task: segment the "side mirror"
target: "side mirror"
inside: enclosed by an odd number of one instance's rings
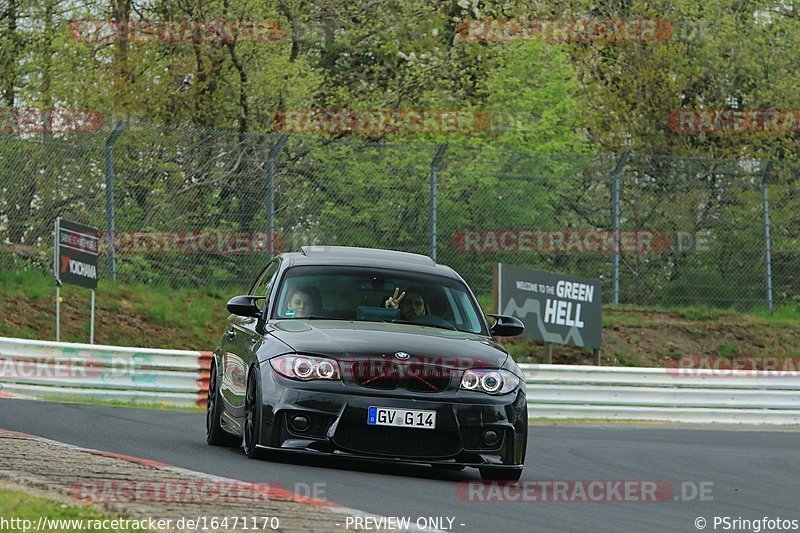
[[[505,315],[489,314],[489,316],[495,319],[495,323],[490,328],[490,332],[495,336],[505,336],[503,337],[517,336],[523,333],[525,328],[524,324],[516,317]]]
[[[227,304],[227,310],[232,314],[243,317],[257,317],[261,315],[261,309],[256,304],[257,301],[266,298],[263,296],[240,295],[230,299]]]

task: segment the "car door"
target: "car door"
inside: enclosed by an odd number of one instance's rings
[[[256,360],[256,350],[262,340],[262,335],[256,331],[257,317],[243,317],[230,315],[225,336],[225,348],[223,352],[223,376],[221,390],[231,415],[237,418],[243,417],[246,391],[248,370]],[[279,266],[279,260],[275,259],[263,270],[250,290],[250,294],[265,297],[257,303],[263,312],[268,300]]]

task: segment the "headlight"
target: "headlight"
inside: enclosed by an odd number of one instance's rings
[[[462,378],[461,387],[468,390],[475,390],[480,383],[480,378],[474,371],[469,370],[464,373]]]
[[[462,377],[460,387],[462,389],[483,392],[488,394],[497,395],[507,394],[512,391],[518,386],[520,381],[518,377],[509,371],[505,370],[491,369],[471,369],[465,371]]]
[[[270,361],[272,368],[279,374],[287,378],[304,381],[317,380],[337,380],[341,379],[338,363],[334,360],[318,357],[289,354],[273,358]]]

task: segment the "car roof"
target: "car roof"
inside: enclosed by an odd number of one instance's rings
[[[383,259],[432,266],[436,264],[430,257],[424,255],[390,250],[369,248],[340,246],[303,246],[301,249],[303,254],[308,257],[330,257],[365,259]]]
[[[288,259],[291,265],[331,265],[381,267],[407,270],[441,275],[453,278],[461,279],[453,269],[447,266],[438,264],[429,257],[424,255],[390,250],[358,247],[334,246],[302,246],[300,252],[292,252],[281,254],[284,259]]]

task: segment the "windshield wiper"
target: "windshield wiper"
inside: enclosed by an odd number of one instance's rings
[[[442,329],[456,331],[460,331],[454,326],[447,326],[436,324],[424,323],[400,319],[394,319],[390,321],[382,321],[384,322],[388,322],[402,324],[407,324],[420,326],[427,327],[432,327]]]
[[[304,317],[277,317],[276,320],[352,320],[346,318],[325,316],[315,315]]]

